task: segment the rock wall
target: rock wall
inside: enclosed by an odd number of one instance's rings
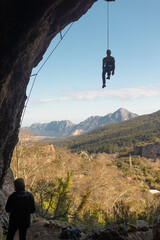
[[[135,230],[131,231],[127,228],[120,225],[116,225],[116,224],[114,225],[107,225],[107,226],[102,228],[96,229],[91,233],[84,237],[84,240],[105,240],[103,239],[110,240],[152,240],[152,230],[150,229],[146,231],[142,230]],[[134,226],[133,224],[132,226]],[[158,238],[156,239],[158,240]],[[155,238],[154,240],[156,240]]]
[[[9,215],[5,212],[5,206],[8,198],[10,194],[12,194],[14,191],[14,185],[13,180],[14,182],[13,174],[10,168],[9,168],[5,177],[5,179],[2,189],[0,191],[0,240],[2,239],[2,230],[1,226],[9,227],[8,226],[8,219]]]
[[[159,216],[155,219],[153,227],[153,240],[159,240],[160,238],[160,216]]]
[[[26,90],[32,69],[39,63],[43,56],[51,41],[66,25],[79,19],[97,0],[33,0],[23,0],[19,1],[13,0],[1,0],[0,3],[0,69],[0,187],[1,187],[7,170],[10,164],[13,150],[18,140],[18,134],[20,123],[22,113],[26,99]]]

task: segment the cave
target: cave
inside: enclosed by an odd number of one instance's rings
[[[88,11],[97,0],[33,0],[23,0],[19,1],[15,0],[2,0],[0,3],[0,23],[1,21],[0,30],[0,63],[1,67],[0,72],[0,187],[2,186],[6,172],[9,167],[13,151],[18,141],[18,135],[20,127],[21,118],[27,97],[26,94],[26,90],[32,70],[42,60],[43,56],[52,40],[55,36],[69,24],[77,20]],[[104,0],[107,1],[114,1],[112,0]]]

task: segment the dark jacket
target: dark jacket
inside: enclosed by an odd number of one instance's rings
[[[30,214],[35,212],[35,204],[33,195],[29,192],[25,191],[20,191],[22,192],[15,192],[10,195],[6,204],[5,208],[6,212],[10,213],[9,224],[13,226],[20,227],[24,227],[28,228],[30,225]]]

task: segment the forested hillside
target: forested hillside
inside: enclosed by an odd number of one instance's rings
[[[68,138],[67,140],[63,141],[55,142],[54,145],[65,145],[73,150],[85,150],[91,153],[96,153],[101,152],[112,153],[126,150],[132,151],[134,146],[144,144],[160,141],[160,111],[149,115],[145,115],[134,118],[124,122],[116,123],[105,126],[95,130],[87,134],[86,134],[72,138]]]
[[[41,143],[35,142],[31,139],[26,141],[20,141],[16,148],[13,155],[11,167],[15,178],[19,177],[23,177],[25,181],[27,189],[33,193],[36,201],[36,215],[49,219],[54,219],[63,221],[80,223],[87,225],[88,230],[109,223],[115,222],[119,223],[128,222],[132,223],[139,219],[144,219],[151,222],[155,216],[159,215],[159,202],[157,198],[148,191],[151,187],[160,191],[160,173],[150,165],[146,159],[135,156],[130,157],[128,156],[124,157],[117,154],[113,154],[109,155],[105,153],[92,154],[88,154],[84,151],[77,153],[71,153],[69,149],[59,148],[54,149],[53,145],[46,143]]]

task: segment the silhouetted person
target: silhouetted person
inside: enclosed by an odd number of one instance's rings
[[[106,82],[105,75],[107,72],[107,79],[110,79],[111,72],[113,76],[114,75],[115,67],[115,61],[114,57],[111,56],[111,51],[109,50],[107,50],[106,55],[107,53],[107,57],[103,58],[102,69],[103,73],[102,71],[102,77],[103,83],[102,88],[106,87]]]
[[[10,213],[9,222],[9,227],[8,231],[7,238],[6,240],[13,240],[15,234],[18,229],[19,231],[19,236],[20,240],[26,240],[26,236],[27,230],[30,226],[30,214],[35,212],[35,204],[33,195],[29,192],[25,190],[25,184],[23,178],[19,178],[14,181],[15,191],[9,197],[6,204],[5,209],[7,213]]]

